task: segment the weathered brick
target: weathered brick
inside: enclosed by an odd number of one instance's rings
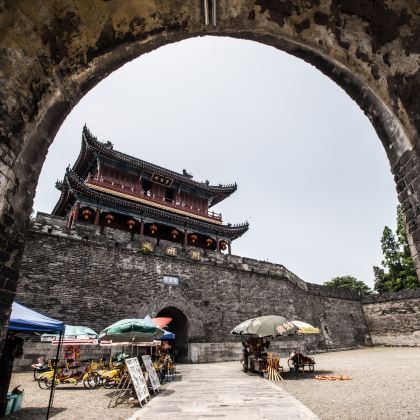
[[[228,332],[243,320],[264,314],[275,313],[291,318],[300,318],[319,326],[321,318],[329,333],[329,340],[319,337],[317,346],[333,348],[350,347],[364,344],[367,331],[361,306],[359,294],[348,290],[336,289],[305,283],[283,266],[241,257],[201,251],[201,261],[192,261],[189,248],[184,252],[181,246],[175,245],[178,250],[176,257],[165,256],[166,242],[162,240],[154,253],[144,254],[139,252],[140,237],[135,234],[133,242],[129,233],[107,228],[104,235],[98,235],[98,228],[91,225],[78,224],[72,232],[65,229],[65,219],[40,214],[27,235],[25,251],[21,267],[18,289],[18,300],[24,304],[71,324],[88,325],[100,330],[121,318],[154,315],[166,307],[176,307],[186,315],[190,325],[190,342],[209,343],[231,342],[237,340]],[[178,276],[181,283],[177,286],[169,286],[161,283],[162,275]],[[48,300],[39,298],[48,295]],[[115,247],[116,240],[120,245]]]

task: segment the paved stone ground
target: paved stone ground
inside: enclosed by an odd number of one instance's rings
[[[350,381],[320,381],[313,379],[313,375],[308,374],[300,375],[297,380],[295,375],[284,375],[286,381],[279,386],[300,400],[323,420],[352,420],[356,419],[373,420],[420,419],[420,405],[419,391],[420,383],[420,348],[368,348],[360,350],[345,351],[315,355],[317,373],[331,375],[351,375],[354,379]]]
[[[210,419],[239,420],[296,420],[315,420],[319,418],[297,400],[282,389],[254,374],[247,375],[243,373],[239,362],[225,362],[227,363],[186,365],[182,366],[182,381],[171,383],[161,394],[161,398],[155,398],[136,413],[130,420],[158,420],[162,419],[181,420],[193,419],[198,420]]]
[[[108,408],[108,404],[113,391],[105,389],[101,387],[96,389],[90,390],[85,389],[81,383],[77,385],[59,385],[56,390],[50,418],[56,420],[75,420],[94,419],[125,420],[138,410],[138,405],[130,404],[126,404],[120,405],[114,408]],[[7,420],[45,420],[49,397],[49,391],[40,389],[36,381],[33,380],[33,373],[13,373],[10,389],[21,384],[25,391],[23,403],[23,409],[6,417]]]
[[[162,391],[142,408],[128,404],[108,409],[107,405],[112,392],[104,389],[86,390],[81,386],[60,386],[56,394],[52,419],[81,420],[95,418],[144,420],[157,419],[241,419],[315,419],[317,415],[323,420],[350,420],[361,419],[374,420],[417,419],[420,412],[420,401],[418,394],[420,371],[420,348],[372,348],[315,355],[318,374],[342,374],[354,376],[352,381],[331,382],[315,380],[311,374],[295,375],[284,373],[285,381],[276,385],[254,375],[246,375],[241,371],[239,362],[181,366],[184,380],[164,385]],[[24,409],[8,419],[35,420],[45,418],[45,410],[48,400],[48,392],[40,389],[30,373],[17,373],[12,377],[12,387],[21,384],[25,389]],[[306,405],[307,409],[288,394],[291,394]]]

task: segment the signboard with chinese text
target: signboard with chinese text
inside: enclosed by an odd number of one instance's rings
[[[161,385],[158,376],[154,367],[153,366],[152,361],[150,355],[142,355],[142,360],[146,369],[148,373],[150,384],[154,392],[158,391]]]
[[[166,255],[172,256],[176,256],[177,255],[177,251],[176,247],[167,247],[166,250]]]
[[[158,174],[157,173],[153,173],[151,177],[151,181],[165,186],[168,187],[170,187],[173,181],[172,179]]]
[[[148,398],[151,399],[150,394],[142,371],[140,367],[139,361],[137,357],[133,357],[125,360],[126,365],[129,373],[140,404],[144,400],[146,403]]]
[[[201,257],[200,252],[196,251],[192,251],[191,254],[191,259],[197,261],[199,261]]]
[[[161,282],[168,285],[179,285],[179,277],[175,276],[164,276],[161,278]]]

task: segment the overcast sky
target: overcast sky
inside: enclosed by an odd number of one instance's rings
[[[381,143],[369,121],[344,91],[309,64],[275,49],[253,42],[223,38],[206,37],[193,39],[162,47],[131,62],[109,76],[88,93],[65,120],[51,148],[41,174],[34,205],[36,211],[51,212],[59,196],[54,184],[57,179],[62,179],[66,166],[74,163],[80,149],[82,128],[85,122],[100,141],[112,141],[115,149],[176,171],[189,170],[199,182],[208,179],[213,184],[238,182],[238,191],[213,209],[222,212],[225,223],[250,222],[250,231],[233,243],[232,250],[234,254],[282,264],[308,282],[322,283],[335,276],[351,274],[373,286],[372,266],[381,262],[380,238],[385,224],[394,227],[397,199],[388,161]]]

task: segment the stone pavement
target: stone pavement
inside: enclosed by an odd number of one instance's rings
[[[267,419],[272,420],[315,420],[319,418],[299,401],[284,391],[281,387],[257,376],[243,373],[239,362],[226,362],[224,363],[184,365],[177,368],[183,374],[182,381],[173,382],[165,386],[159,395],[153,397],[151,401],[138,410],[129,420],[157,420],[161,419],[182,420],[194,419],[255,420]]]

